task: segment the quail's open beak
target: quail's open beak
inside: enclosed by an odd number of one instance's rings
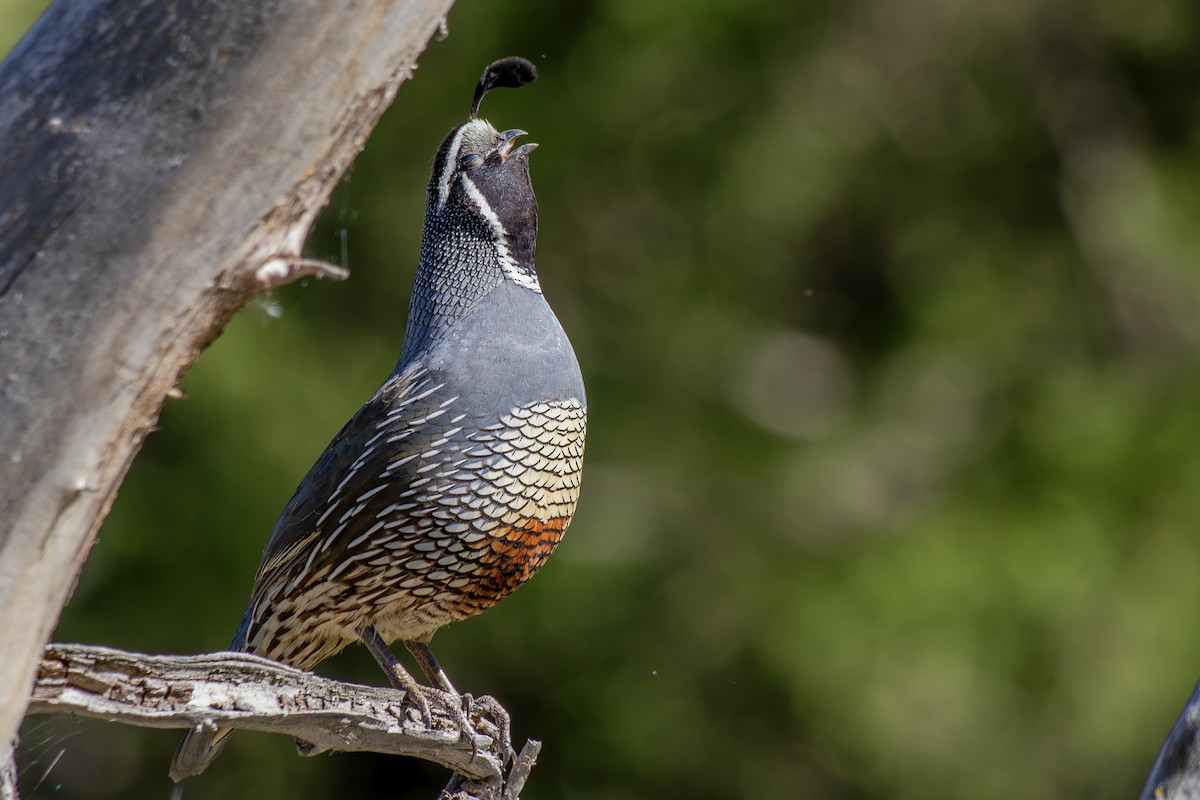
[[[518,129],[509,129],[497,135],[500,141],[496,151],[500,155],[502,162],[512,157],[526,156],[539,146],[535,143],[527,143],[522,145],[514,150],[513,146],[518,138],[528,135],[525,131]]]

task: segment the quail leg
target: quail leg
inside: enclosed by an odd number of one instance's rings
[[[468,719],[469,704],[453,685],[433,654],[427,643],[412,641],[404,641],[405,645],[427,677],[443,695],[448,709],[452,711],[464,735],[474,737],[474,728]]]
[[[412,641],[405,641],[404,644],[417,662],[428,679],[444,692],[456,696],[461,696],[451,683],[446,674],[437,661],[427,643]]]
[[[432,717],[428,702],[425,696],[425,690],[408,672],[384,642],[372,625],[364,625],[357,630],[359,637],[388,677],[393,687],[405,691],[405,696],[420,712],[427,729],[432,729]]]

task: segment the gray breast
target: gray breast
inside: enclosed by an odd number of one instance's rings
[[[586,400],[580,369],[570,342],[557,318],[540,293],[505,281],[490,293],[471,314],[439,337],[421,359],[424,364],[479,409],[491,409],[500,414],[532,403],[574,400],[586,409]]]

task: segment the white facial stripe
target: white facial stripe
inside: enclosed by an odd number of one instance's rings
[[[438,198],[438,209],[442,210],[448,200],[452,178],[455,173],[463,137],[467,126],[465,125],[459,128],[447,151],[447,156],[442,167],[442,172],[439,177]]]
[[[492,229],[496,239],[498,255],[502,269],[507,277],[519,285],[541,293],[540,285],[536,277],[519,268],[515,260],[511,255],[506,241],[507,231],[480,190],[464,173],[460,177],[463,188],[468,197],[475,203],[481,214]]]
[[[493,230],[499,242],[507,249],[504,239],[507,235],[507,231],[477,186],[464,174],[460,176],[464,190],[474,203]]]

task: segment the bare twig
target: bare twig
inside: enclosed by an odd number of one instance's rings
[[[439,800],[519,800],[520,793],[535,763],[541,748],[541,742],[528,739],[510,769],[507,779],[502,783],[493,779],[473,780],[461,774],[455,774],[441,793]]]
[[[519,800],[519,795],[535,764],[541,749],[541,742],[536,740],[527,740],[511,768],[504,789],[504,800]]]
[[[453,797],[486,800],[516,800],[540,749],[540,742],[527,742],[513,767],[508,791],[505,786],[500,736],[461,730],[447,709],[432,707],[432,727],[427,730],[417,710],[402,702],[403,694],[393,689],[337,682],[245,653],[224,652],[197,656],[151,656],[88,645],[52,644],[45,649],[30,704],[30,713],[69,713],[149,727],[187,728],[205,725],[287,734],[304,742],[301,753],[307,755],[328,751],[366,751],[415,757],[436,762],[459,773],[454,778],[464,789]],[[471,715],[479,729],[497,731],[482,711],[496,703],[491,697],[474,702]]]
[[[315,259],[283,256],[277,256],[269,259],[255,271],[255,277],[264,288],[271,289],[294,281],[303,277],[312,276],[337,281],[344,280],[349,277],[349,271],[343,267]]]

